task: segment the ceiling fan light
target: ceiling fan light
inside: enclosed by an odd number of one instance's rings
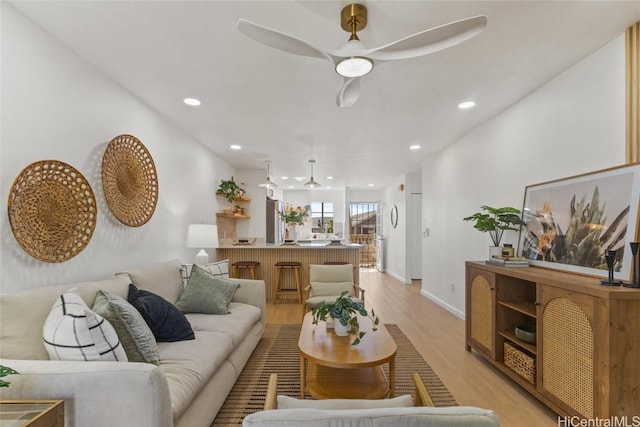
[[[344,77],[350,78],[359,77],[363,76],[369,73],[373,68],[373,63],[370,59],[363,57],[350,57],[343,59],[336,64],[336,72],[340,75]]]

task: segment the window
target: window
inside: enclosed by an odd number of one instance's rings
[[[334,206],[332,202],[311,202],[312,232],[317,233],[333,233]]]
[[[381,234],[381,224],[377,219],[379,211],[378,203],[350,203],[350,233],[354,235]]]

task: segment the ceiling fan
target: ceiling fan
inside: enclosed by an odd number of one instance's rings
[[[337,95],[336,102],[339,107],[353,106],[359,97],[360,88],[359,77],[366,75],[376,66],[384,62],[412,58],[422,56],[452,47],[473,37],[483,30],[488,22],[486,16],[477,16],[453,22],[419,32],[383,46],[369,49],[358,39],[357,32],[365,28],[367,24],[367,8],[361,4],[350,4],[341,10],[341,28],[351,34],[347,43],[339,50],[322,50],[298,38],[279,31],[265,27],[242,18],[238,20],[237,27],[239,31],[263,44],[292,54],[328,60],[334,64],[335,71],[345,79]]]

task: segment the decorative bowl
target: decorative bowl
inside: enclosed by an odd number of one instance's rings
[[[525,342],[531,344],[536,344],[536,329],[535,325],[520,325],[515,327],[515,333],[516,337]]]

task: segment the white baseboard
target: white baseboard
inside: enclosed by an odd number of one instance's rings
[[[421,289],[420,293],[424,296],[450,312],[463,320],[465,319],[465,313],[460,311],[454,307],[422,289]]]
[[[394,272],[387,270],[386,273],[387,274],[391,276],[397,280],[405,284],[411,284],[412,282],[412,281],[398,275]]]

